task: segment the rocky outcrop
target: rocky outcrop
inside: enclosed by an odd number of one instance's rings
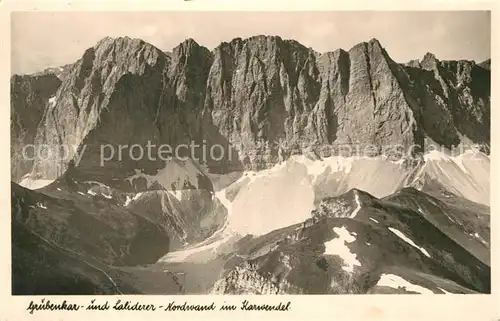
[[[212,290],[212,294],[234,294],[247,295],[251,294],[256,295],[297,294],[299,294],[299,290],[289,285],[287,281],[283,279],[278,281],[268,279],[262,275],[253,267],[248,263],[238,266],[231,271],[227,277],[220,280],[215,284]]]
[[[386,152],[385,147],[399,144],[406,147],[418,145],[413,151],[422,151],[430,141],[449,148],[461,143],[477,143],[489,146],[490,71],[470,61],[441,61],[429,54],[421,61],[414,61],[404,65],[395,63],[376,38],[357,45],[348,51],[340,50],[320,54],[294,41],[265,36],[257,36],[244,39],[239,38],[221,44],[211,52],[189,38],[168,54],[141,40],[126,38],[106,38],[87,50],[79,61],[69,67],[53,100],[47,105],[34,139],[36,144],[67,145],[76,147],[65,160],[57,156],[35,162],[32,172],[50,180],[58,177],[66,170],[71,159],[86,146],[81,160],[77,166],[79,170],[111,185],[111,179],[121,182],[140,168],[152,175],[163,167],[163,161],[133,160],[126,149],[121,162],[109,161],[102,167],[99,158],[101,145],[168,144],[174,147],[188,143],[224,146],[225,154],[220,160],[214,156],[204,160],[212,171],[227,172],[243,167],[257,169],[268,167],[306,148],[312,149],[321,154],[331,154],[339,145],[346,144],[372,148],[374,154]],[[196,149],[195,156],[199,157],[202,149]]]

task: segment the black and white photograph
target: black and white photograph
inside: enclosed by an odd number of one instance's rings
[[[37,11],[11,13],[10,131],[11,295],[186,295],[230,295],[491,294],[490,171],[491,127],[491,11],[415,11],[161,12],[63,12]]]

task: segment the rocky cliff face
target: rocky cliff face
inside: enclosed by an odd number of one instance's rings
[[[216,48],[214,61],[209,79],[206,109],[211,111],[213,122],[229,140],[239,145],[242,158],[246,164],[258,167],[275,163],[281,153],[307,146],[324,146],[330,144],[373,144],[379,147],[394,142],[409,144],[415,141],[416,122],[390,68],[393,63],[376,40],[358,45],[347,52],[341,50],[321,55],[293,41],[284,41],[277,37],[255,37],[245,40],[237,39]]]
[[[211,52],[189,39],[167,54],[141,40],[126,38],[106,38],[87,50],[79,61],[63,69],[59,75],[62,83],[48,71],[42,76],[12,77],[12,92],[18,97],[11,102],[14,121],[29,104],[36,103],[38,112],[29,114],[39,126],[24,135],[39,144],[74,146],[69,156],[62,159],[56,155],[33,163],[32,173],[48,179],[55,179],[65,171],[73,156],[86,146],[78,167],[80,171],[111,184],[109,180],[122,181],[140,168],[147,174],[154,174],[164,166],[162,161],[132,160],[126,149],[121,162],[109,161],[103,166],[99,165],[100,145],[125,145],[168,144],[174,146],[191,142],[234,146],[221,161],[207,160],[213,170],[228,171],[243,167],[256,169],[267,167],[307,147],[327,154],[340,144],[358,144],[362,147],[370,145],[374,153],[380,153],[388,145],[401,144],[407,147],[418,143],[417,152],[429,141],[451,148],[461,142],[489,145],[490,70],[469,61],[442,62],[428,53],[421,61],[414,61],[404,65],[395,63],[376,39],[360,44],[347,51],[341,50],[320,54],[296,42],[275,37],[257,36],[223,43]],[[44,86],[50,87],[48,91],[29,90],[31,96],[17,94],[41,77],[47,77]],[[16,166],[15,179],[28,171],[27,166]]]
[[[18,182],[26,173],[30,172],[33,165],[34,153],[34,149],[25,148],[26,145],[33,144],[37,131],[39,123],[44,116],[45,108],[49,101],[52,101],[57,90],[62,83],[56,76],[49,74],[50,75],[28,76],[20,76],[16,75],[11,78],[11,179]],[[24,152],[28,157],[23,157]]]
[[[415,102],[422,108],[418,118],[428,137],[438,144],[448,147],[462,143],[468,144],[477,143],[485,144],[489,148],[490,134],[490,70],[480,66],[471,61],[439,61],[434,55],[427,53],[422,60],[410,63],[405,69],[407,73],[409,81],[408,91],[415,97]]]

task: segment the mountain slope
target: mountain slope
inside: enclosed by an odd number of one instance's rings
[[[383,198],[384,202],[392,204],[402,204],[423,216],[427,220],[460,245],[486,264],[490,265],[490,212],[488,207],[480,205],[459,197],[453,197],[453,203],[447,203],[431,196],[425,193],[421,193],[414,189],[410,188],[405,188],[390,196]]]
[[[25,189],[13,183],[11,185],[12,221],[20,224],[30,232],[59,246],[81,255],[97,259],[107,263],[122,264],[136,264],[152,262],[169,249],[169,236],[161,226],[138,214],[110,204],[105,197],[99,196],[90,198],[73,192],[69,197],[52,197],[48,195]]]
[[[265,294],[294,293],[299,294],[398,293],[403,292],[416,293],[468,293],[479,292],[490,293],[490,266],[482,262],[442,231],[458,238],[460,232],[465,236],[466,231],[440,218],[446,215],[465,215],[463,211],[458,214],[449,208],[439,208],[415,210],[398,193],[382,201],[358,190],[352,190],[342,196],[323,200],[313,213],[313,217],[302,224],[294,225],[251,240],[241,240],[240,248],[226,266],[225,276],[214,285],[214,293],[237,294]],[[430,196],[412,189],[401,191],[406,195],[414,194],[417,200],[428,200]],[[475,213],[468,212],[464,219],[473,221]]]
[[[114,283],[102,269],[86,261],[69,251],[60,248],[31,232],[23,225],[13,220],[12,227],[12,294],[32,295],[41,294],[83,294],[87,293],[100,294],[117,294],[121,293]]]

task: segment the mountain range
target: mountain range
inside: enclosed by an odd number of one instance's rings
[[[257,36],[224,42],[211,51],[189,38],[167,53],[139,39],[106,37],[84,52],[79,61],[30,75],[11,76],[11,139],[12,269],[14,294],[144,293],[149,294],[211,293],[232,294],[490,293],[489,153],[490,147],[490,61],[441,61],[429,52],[420,60],[396,64],[376,38],[350,48],[321,54],[294,41],[274,36]],[[102,146],[146,146],[149,142],[157,153],[160,145],[177,146],[193,144],[221,147],[222,157],[201,158],[200,150],[169,160],[135,158],[128,154],[102,162]],[[26,146],[44,147],[43,153],[26,158]],[[53,150],[68,145],[66,158]]]

